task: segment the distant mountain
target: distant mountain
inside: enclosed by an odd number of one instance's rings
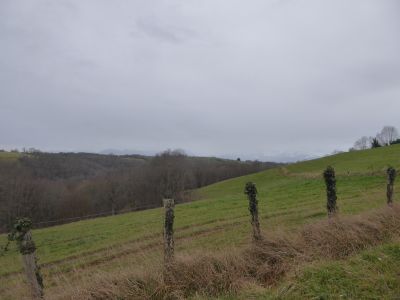
[[[115,155],[138,155],[149,156],[153,156],[159,152],[153,151],[144,151],[138,150],[126,149],[120,150],[122,149],[115,149],[111,148],[109,149],[105,149],[99,152],[99,154],[103,154],[110,155],[110,154]]]
[[[262,162],[266,162],[287,163],[308,160],[318,158],[322,156],[313,155],[297,152],[284,152],[280,153],[270,154],[256,153],[250,154],[226,153],[213,156],[228,159],[235,160],[239,158],[243,161],[249,160],[253,161],[257,160]],[[162,151],[148,151],[129,149],[119,149],[109,148],[111,149],[106,149],[99,152],[100,154],[127,155],[134,155],[153,156]],[[185,151],[189,156],[196,157],[211,157],[209,156],[199,155],[192,152]]]

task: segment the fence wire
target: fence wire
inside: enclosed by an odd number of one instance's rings
[[[33,223],[33,228],[35,229],[48,227],[75,222],[83,220],[87,220],[92,219],[97,217],[101,217],[125,214],[131,212],[140,211],[148,209],[159,209],[163,206],[154,207],[154,205],[145,205],[143,206],[136,206],[138,207],[124,209],[117,211],[113,214],[109,211],[100,213],[87,215],[78,217],[65,218],[40,222]],[[162,228],[161,226],[159,232],[150,230],[145,228],[141,228],[141,231],[144,232],[144,236],[130,241],[128,242],[137,242],[144,238],[147,239],[154,236],[155,239],[158,235],[162,236]],[[45,245],[47,246],[51,245],[52,247],[56,246],[65,245],[65,246],[70,242],[77,239],[76,237],[72,239],[67,239],[56,241],[46,241]],[[2,245],[1,243],[0,248],[0,256],[4,256],[6,252],[4,249],[6,244]],[[160,211],[160,226],[163,219],[163,211]],[[44,246],[41,242],[35,245],[40,248]],[[14,251],[14,247],[8,250]]]
[[[37,222],[33,223],[33,227],[36,228],[41,228],[53,226],[63,224],[84,220],[96,218],[97,217],[101,217],[124,214],[126,213],[144,210],[148,209],[152,209],[161,208],[162,206],[147,205],[145,206],[140,206],[132,208],[124,209],[114,212],[114,214],[110,211],[93,214],[82,216],[66,218]]]

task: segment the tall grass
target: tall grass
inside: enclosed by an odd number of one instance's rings
[[[115,274],[104,274],[95,280],[91,280],[79,290],[74,290],[71,297],[78,299],[184,299],[199,295],[204,296],[233,295],[247,285],[256,284],[264,287],[274,285],[286,274],[302,264],[323,258],[342,259],[369,247],[380,244],[400,235],[400,206],[396,205],[392,208],[386,208],[356,216],[346,217],[339,217],[304,226],[294,233],[277,233],[273,236],[265,236],[262,241],[252,244],[241,250],[234,250],[227,253],[201,253],[189,256],[178,256],[168,272],[168,281],[163,280],[165,273],[161,265],[144,270]]]

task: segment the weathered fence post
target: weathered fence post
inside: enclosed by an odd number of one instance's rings
[[[327,195],[327,205],[328,217],[330,218],[336,215],[338,208],[336,202],[337,198],[336,191],[336,184],[335,171],[333,167],[329,166],[328,166],[324,173],[323,173],[326,185]]]
[[[257,241],[261,240],[261,235],[259,219],[258,214],[258,201],[256,197],[257,193],[257,190],[255,184],[251,182],[247,182],[245,186],[245,190],[244,193],[248,196],[249,204],[249,210],[251,214],[251,222],[253,233],[253,238],[256,242]]]
[[[22,255],[22,260],[27,278],[31,288],[32,294],[32,299],[42,299],[44,294],[43,293],[43,282],[39,266],[37,265],[37,261],[35,253],[36,247],[34,242],[32,238],[31,230],[32,224],[31,220],[27,218],[23,218],[17,220],[12,231],[8,236],[8,239],[11,241],[16,240],[19,250]]]
[[[164,259],[165,265],[168,269],[168,265],[172,263],[174,256],[174,239],[173,235],[174,211],[174,200],[172,199],[165,199],[163,200],[164,204],[165,211],[164,234]]]
[[[387,204],[390,206],[394,205],[393,204],[393,197],[394,187],[394,183],[396,176],[396,171],[393,167],[389,167],[387,170]]]

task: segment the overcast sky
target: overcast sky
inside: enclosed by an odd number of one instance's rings
[[[169,148],[180,148],[197,155],[224,155],[281,160],[329,153],[336,149],[348,149],[361,135],[373,135],[385,125],[400,127],[400,1],[370,0],[258,0],[167,0],[117,1],[87,0],[0,0],[0,148],[31,147],[54,151],[99,151],[113,149],[156,152]]]

